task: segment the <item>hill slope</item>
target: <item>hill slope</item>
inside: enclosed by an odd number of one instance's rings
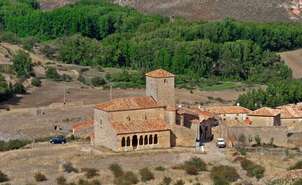
[[[246,0],[197,0],[152,0],[138,0],[134,1],[122,0],[117,0],[114,2],[124,5],[129,5],[136,8],[142,12],[152,13],[157,14],[168,16],[178,16],[187,18],[193,20],[213,20],[222,19],[226,17],[231,17],[240,20],[265,21],[263,22],[280,21],[290,21],[297,20],[301,21],[301,15],[300,17],[289,12],[289,10],[292,5],[289,0],[252,0],[254,1]]]
[[[289,51],[280,53],[281,58],[283,59],[288,66],[292,69],[293,73],[293,77],[297,79],[298,78],[302,78],[302,49],[298,49],[298,50]]]

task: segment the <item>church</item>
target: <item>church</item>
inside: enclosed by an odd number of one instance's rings
[[[199,110],[187,109],[180,107],[176,107],[175,96],[175,75],[162,69],[159,69],[145,74],[146,78],[146,96],[128,97],[114,99],[108,102],[101,103],[96,105],[94,112],[93,131],[94,129],[94,145],[99,146],[103,146],[114,151],[128,151],[157,148],[169,148],[175,146],[194,146],[197,141],[204,141],[213,139],[213,135],[211,132],[211,128],[217,125],[217,121],[214,116],[208,112]]]

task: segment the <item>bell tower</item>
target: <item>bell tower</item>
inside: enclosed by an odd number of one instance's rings
[[[154,98],[159,104],[165,106],[166,108],[166,121],[171,124],[175,123],[176,110],[175,112],[175,75],[169,72],[162,69],[158,69],[153,71],[146,73],[146,96],[150,96]]]

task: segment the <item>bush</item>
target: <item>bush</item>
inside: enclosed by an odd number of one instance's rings
[[[13,68],[16,73],[18,77],[29,77],[31,75],[32,71],[32,60],[29,54],[21,50],[18,50],[15,55],[14,55],[12,59],[13,67]]]
[[[144,182],[154,179],[154,175],[148,168],[144,168],[139,171],[139,172],[141,176],[141,180]]]
[[[261,145],[261,139],[259,135],[256,135],[255,138],[256,145],[259,146]]]
[[[37,182],[47,181],[47,179],[45,175],[40,172],[36,172],[38,173],[35,173],[34,177]]]
[[[245,148],[241,147],[236,150],[238,150],[240,154],[245,156],[247,154],[247,150]]]
[[[31,84],[36,87],[40,87],[41,85],[41,80],[37,78],[34,78],[31,80]]]
[[[206,163],[199,158],[198,157],[194,157],[184,163],[183,168],[185,170],[187,174],[192,175],[197,175],[199,171],[206,171]]]
[[[175,184],[173,185],[185,185],[185,182],[182,180],[177,180]]]
[[[247,175],[251,177],[256,177],[258,179],[262,178],[264,176],[265,168],[260,165],[256,164],[253,162],[247,159],[243,158],[242,157],[241,163],[241,167],[245,170],[247,171]]]
[[[70,173],[73,172],[78,173],[78,169],[75,168],[71,162],[67,162],[68,163],[64,163],[62,166],[64,170],[64,172]]]
[[[106,84],[106,81],[101,77],[95,77],[91,79],[91,84],[96,87],[98,87]]]
[[[292,184],[295,185],[302,185],[302,178],[301,178],[297,180]]]
[[[0,41],[8,42],[9,43],[16,44],[20,43],[20,40],[15,33],[9,32],[1,32],[0,37]]]
[[[117,185],[128,185],[137,184],[139,182],[137,176],[132,172],[128,172],[124,173],[122,176],[116,177],[115,176],[114,183]]]
[[[30,141],[26,140],[11,140],[6,142],[4,141],[0,141],[0,151],[5,151],[17,149],[24,147],[26,145],[31,143]]]
[[[14,84],[12,89],[13,93],[18,94],[25,94],[26,92],[26,90],[22,83],[21,83],[17,82],[19,83]]]
[[[155,168],[155,170],[160,171],[165,171],[166,170],[165,167],[161,166],[159,166]]]
[[[46,72],[46,78],[51,79],[56,81],[60,81],[61,79],[61,77],[57,71],[54,67],[49,67]]]
[[[98,172],[98,170],[93,168],[82,168],[81,171],[84,172],[85,172],[86,179],[87,177],[89,179],[99,175]]]
[[[9,181],[9,180],[8,176],[1,171],[0,172],[0,183]]]
[[[22,44],[22,46],[25,50],[32,51],[33,48],[36,44],[38,42],[37,39],[36,39],[33,37],[30,37],[23,39]]]
[[[63,176],[61,176],[56,179],[57,185],[66,185],[66,178]]]
[[[299,161],[294,164],[294,165],[289,168],[289,170],[291,170],[302,169],[302,160]]]
[[[47,45],[46,45],[42,47],[40,51],[48,58],[52,59],[54,58],[57,51],[56,50],[56,49],[51,46]]]
[[[222,166],[216,166],[212,168],[211,173],[211,178],[213,179],[214,183],[214,185],[222,185],[229,184],[229,183],[237,181],[240,177],[237,172],[235,168],[229,166],[225,166],[221,165]]]
[[[113,164],[111,164],[109,168],[112,172],[114,176],[114,177],[118,177],[123,176],[124,173],[123,170],[119,164],[115,163]]]
[[[101,183],[97,180],[96,179],[91,181],[86,180],[82,179],[79,179],[78,184],[79,185],[101,185]],[[67,185],[71,185],[73,184],[69,184]]]
[[[170,185],[172,181],[173,180],[169,177],[164,177],[162,182],[161,185]]]

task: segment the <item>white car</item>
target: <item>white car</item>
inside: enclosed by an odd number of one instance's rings
[[[225,148],[226,146],[226,144],[224,138],[217,138],[216,145],[218,148]]]

